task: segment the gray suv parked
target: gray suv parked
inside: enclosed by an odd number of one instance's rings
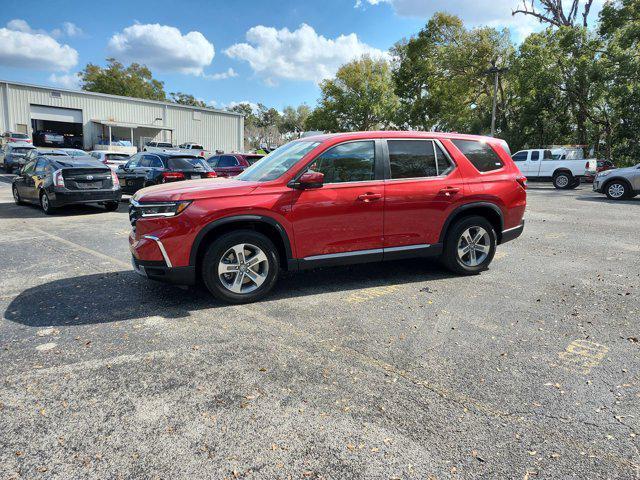
[[[618,200],[633,198],[640,193],[640,163],[638,165],[631,167],[608,170],[600,172],[595,178],[593,184],[593,190],[597,192],[606,194],[609,199]]]

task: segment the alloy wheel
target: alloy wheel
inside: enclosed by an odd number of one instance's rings
[[[50,206],[48,197],[45,192],[45,194],[42,194],[41,199],[41,204],[44,211],[46,212],[48,211]]]
[[[20,201],[20,199],[18,191],[16,187],[14,186],[12,190],[13,196],[14,199],[16,203],[19,203]]]
[[[218,265],[218,274],[220,281],[225,288],[234,293],[239,294],[245,294],[253,292],[261,286],[267,278],[269,270],[269,262],[266,254],[258,247],[254,245],[245,243],[241,243],[229,248],[222,256]]]
[[[569,178],[565,175],[559,175],[556,179],[556,183],[558,187],[563,188],[567,187],[569,183]]]
[[[622,184],[618,183],[614,183],[609,186],[607,190],[610,196],[617,199],[623,197],[625,194],[625,188]]]
[[[491,249],[491,240],[488,232],[483,228],[479,226],[472,226],[464,231],[459,238],[457,246],[458,258],[463,264],[469,267],[474,267],[483,263],[489,254]]]

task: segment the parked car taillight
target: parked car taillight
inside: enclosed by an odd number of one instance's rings
[[[53,180],[54,186],[59,187],[65,187],[65,184],[64,179],[62,174],[62,170],[56,170],[53,175]]]
[[[518,176],[516,179],[516,180],[522,187],[522,188],[526,190],[527,188],[527,178],[524,176]]]
[[[163,172],[162,175],[162,182],[179,180],[183,180],[186,178],[185,177],[184,173],[180,172]]]
[[[112,180],[113,186],[113,190],[116,190],[120,188],[120,184],[119,179],[117,176],[116,172],[112,170],[111,173]]]
[[[209,172],[205,172],[205,178],[216,178],[217,176],[216,172],[215,171],[211,171]]]

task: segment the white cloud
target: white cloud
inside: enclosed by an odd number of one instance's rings
[[[72,22],[64,22],[63,25],[63,30],[66,35],[70,37],[75,37],[83,35],[83,30]]]
[[[67,45],[62,45],[46,32],[32,29],[25,20],[15,19],[7,23],[6,28],[0,28],[0,65],[12,67],[60,71],[66,71],[78,64],[78,51]]]
[[[193,31],[183,35],[177,28],[165,25],[155,24],[135,24],[126,28],[121,32],[113,35],[108,44],[109,53],[121,60],[129,62],[137,62],[164,71],[174,71],[187,74],[203,75],[203,68],[211,64],[215,54],[214,46],[199,32]]]
[[[54,84],[60,86],[64,88],[78,90],[76,89],[80,89],[80,77],[78,73],[68,74],[62,74],[58,75],[54,73],[49,76],[49,81]]]
[[[361,42],[355,33],[341,35],[332,40],[318,34],[311,26],[303,23],[297,30],[291,31],[287,28],[277,29],[260,25],[253,27],[246,32],[247,43],[241,43],[230,46],[225,52],[229,57],[246,61],[256,73],[262,75],[266,85],[275,85],[278,78],[319,82],[320,80],[333,76],[342,64],[366,54],[376,57],[386,57],[386,53]]]
[[[228,68],[226,71],[218,73],[212,74],[203,74],[203,77],[210,80],[221,80],[236,77],[238,76],[237,72],[234,71],[233,68]]]

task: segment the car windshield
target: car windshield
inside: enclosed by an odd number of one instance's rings
[[[11,133],[11,138],[26,139],[29,137],[25,134],[17,133],[13,133],[12,135]]]
[[[125,161],[129,159],[130,157],[129,155],[123,154],[105,154],[105,158],[106,158],[109,160],[120,160]]]
[[[264,182],[274,180],[281,176],[291,168],[310,151],[319,145],[321,142],[301,141],[294,141],[278,148],[248,168],[236,178],[239,180]]]

